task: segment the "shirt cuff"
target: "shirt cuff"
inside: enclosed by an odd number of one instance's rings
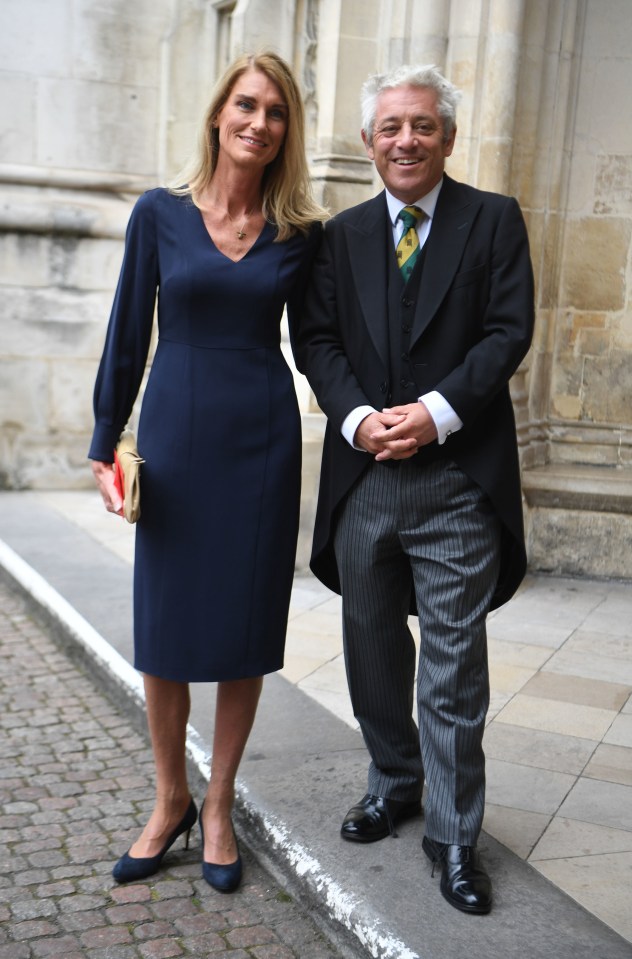
[[[438,435],[437,439],[438,445],[443,445],[448,436],[462,428],[463,423],[450,405],[438,391],[432,391],[418,398],[418,401],[423,403],[428,410],[436,426]]]
[[[354,437],[357,429],[362,420],[372,413],[377,411],[372,407],[367,405],[355,408],[349,413],[343,422],[341,428],[341,432],[343,436],[354,449],[367,452],[360,447],[354,444]]]

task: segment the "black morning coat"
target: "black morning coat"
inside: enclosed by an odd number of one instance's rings
[[[492,609],[509,600],[525,574],[526,562],[519,468],[514,415],[508,382],[530,347],[534,321],[533,278],[526,227],[517,201],[510,197],[479,190],[444,176],[425,250],[425,259],[408,352],[417,395],[436,390],[447,400],[464,424],[441,445],[435,441],[415,454],[423,462],[445,457],[454,461],[486,491],[502,523],[501,569]],[[379,410],[389,405],[389,336],[387,314],[388,241],[392,233],[384,192],[334,217],[326,226],[308,290],[295,351],[298,368],[305,373],[328,422],[324,444],[311,567],[316,576],[335,592],[341,592],[333,545],[337,508],[373,458],[369,454],[352,449],[339,430],[351,409],[367,404]]]

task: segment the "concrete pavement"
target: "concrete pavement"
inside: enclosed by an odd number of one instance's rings
[[[364,792],[366,755],[348,706],[341,656],[339,600],[308,576],[296,577],[285,670],[267,680],[258,721],[241,771],[239,828],[257,856],[312,907],[315,915],[369,955],[451,959],[467,948],[468,956],[597,956],[606,959],[632,955],[632,926],[627,907],[632,859],[632,644],[628,633],[632,600],[630,584],[531,577],[512,601],[490,617],[489,628],[493,696],[486,742],[489,780],[487,814],[481,848],[495,882],[496,904],[489,918],[465,917],[444,903],[420,849],[422,825],[412,821],[401,828],[401,838],[359,849],[339,841],[341,815]],[[137,678],[128,664],[131,653],[130,593],[133,529],[103,511],[95,493],[0,493],[0,538],[5,542],[2,563],[57,626],[74,657],[81,655],[130,711],[139,710]],[[203,777],[212,728],[212,687],[194,687],[191,749]]]

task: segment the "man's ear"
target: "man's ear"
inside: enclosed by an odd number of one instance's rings
[[[366,133],[364,129],[362,129],[361,132],[362,139],[366,150],[369,157],[372,161],[374,159],[374,155],[372,145],[369,141]]]
[[[448,157],[452,154],[454,146],[457,130],[456,125],[452,131],[451,135],[444,142],[444,157]]]

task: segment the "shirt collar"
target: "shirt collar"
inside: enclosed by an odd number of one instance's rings
[[[442,177],[431,191],[412,204],[406,204],[396,198],[385,188],[386,200],[389,214],[393,227],[395,227],[398,219],[399,214],[405,205],[413,205],[422,209],[428,218],[432,220],[438,198],[443,182]]]

